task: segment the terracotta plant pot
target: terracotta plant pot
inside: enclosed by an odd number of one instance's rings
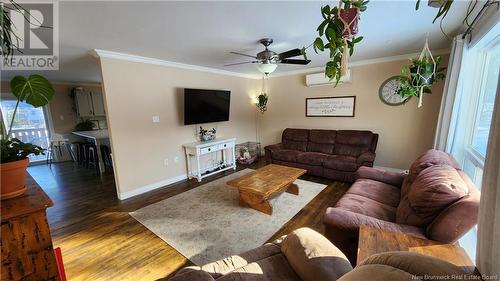
[[[22,195],[26,190],[25,183],[26,170],[29,163],[29,159],[25,157],[25,159],[12,162],[4,163],[0,164],[1,178],[1,191],[0,196],[1,200],[9,199],[18,196]]]
[[[346,38],[356,35],[358,32],[358,9],[356,8],[351,8],[347,9],[341,9],[340,12],[340,17],[344,22],[344,28],[343,37]],[[350,25],[348,27],[346,23]]]

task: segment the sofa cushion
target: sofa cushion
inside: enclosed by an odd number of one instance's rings
[[[375,218],[386,221],[393,222],[395,221],[396,212],[396,208],[386,204],[381,203],[367,197],[355,194],[347,193],[336,203],[335,207],[341,209]]]
[[[289,162],[297,162],[297,157],[301,152],[296,150],[284,149],[279,149],[281,150],[276,150],[272,151],[272,155],[274,159]]]
[[[358,167],[357,168],[356,158],[354,157],[339,155],[327,155],[324,160],[323,166],[326,168],[337,170],[350,172],[354,172],[356,171]]]
[[[319,143],[309,142],[307,146],[307,151],[312,152],[317,152],[327,154],[329,155],[333,153],[334,145],[332,144],[323,144]]]
[[[376,201],[383,204],[391,206],[397,208],[399,204],[400,198],[400,189],[396,187],[382,182],[369,179],[359,179],[348,189],[347,193],[360,195]]]
[[[297,162],[304,164],[317,166],[321,166],[326,158],[327,156],[326,154],[315,152],[303,152],[297,155]]]
[[[288,128],[283,131],[282,138],[283,148],[292,150],[296,150],[305,152],[307,150],[307,146],[309,134],[309,130],[305,129],[294,129]]]
[[[312,229],[306,228],[300,228],[287,235],[283,241],[281,249],[291,266],[303,281],[334,281],[353,269],[345,255],[326,238]]]
[[[468,187],[456,169],[447,165],[438,165],[426,168],[417,175],[407,193],[402,199],[397,210],[397,217],[396,221],[399,223],[424,227],[428,225],[437,215],[447,207],[464,196],[468,194]]]
[[[408,192],[410,187],[417,176],[420,172],[427,168],[431,166],[440,165],[447,165],[452,167],[456,169],[460,169],[459,165],[452,156],[447,153],[441,151],[430,149],[425,152],[414,161],[410,166],[408,175],[403,182],[401,196],[404,197]]]
[[[336,135],[336,130],[310,130],[309,136],[309,140],[307,148],[307,151],[314,152],[318,152],[328,154],[332,154],[334,147]]]
[[[337,131],[336,140],[333,153],[339,155],[343,155],[357,157],[363,153],[369,151],[373,140],[373,133],[369,131],[343,130]]]

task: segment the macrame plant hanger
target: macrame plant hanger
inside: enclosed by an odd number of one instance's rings
[[[261,96],[265,96],[267,97],[266,89],[265,84],[265,80],[267,76],[268,75],[263,74],[262,79],[262,88],[261,93],[258,98],[257,105],[261,113],[264,114],[265,111],[267,111],[267,99],[264,104],[261,104],[260,98]]]
[[[437,66],[432,54],[429,48],[428,43],[428,35],[427,33],[424,46],[420,54],[419,59],[421,61],[425,59],[425,61],[432,61],[433,65],[433,72],[431,77],[436,75],[436,68]],[[424,85],[420,85],[420,81],[427,81],[425,80],[429,78],[421,75],[421,67],[420,64],[417,68],[417,75],[416,84],[415,86],[419,88],[419,95],[418,108],[420,108],[423,104],[423,93]]]
[[[344,46],[343,51],[341,65],[341,74],[342,76],[346,75],[348,67],[348,47],[347,40],[355,36],[357,32],[357,28],[352,28],[352,32],[351,30],[351,26],[355,23],[358,18],[359,13],[358,9],[357,14],[350,22],[347,22],[342,18],[340,14],[342,1],[339,1],[339,5],[338,9],[337,16],[344,25],[344,29],[342,34],[346,33],[347,31],[347,35],[343,35]]]

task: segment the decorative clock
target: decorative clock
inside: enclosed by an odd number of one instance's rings
[[[388,105],[393,106],[401,105],[405,103],[410,99],[406,97],[404,98],[397,94],[397,91],[401,84],[399,80],[400,76],[393,76],[384,81],[381,85],[379,89],[379,96],[382,102],[383,102]]]

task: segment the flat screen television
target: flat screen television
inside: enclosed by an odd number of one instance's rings
[[[207,123],[225,121],[229,121],[230,95],[230,91],[218,90],[192,89],[186,88],[184,91],[184,125]]]

